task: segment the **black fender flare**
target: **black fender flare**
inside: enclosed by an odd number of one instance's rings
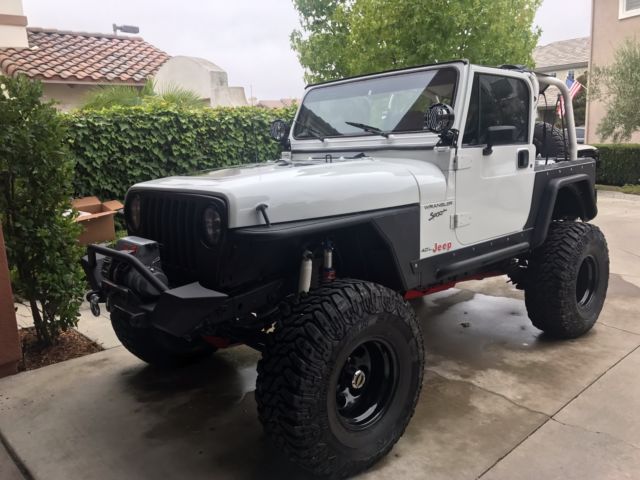
[[[557,201],[561,190],[574,187],[574,196],[580,207],[581,211],[577,214],[584,222],[593,219],[597,214],[597,210],[595,186],[593,177],[585,173],[581,173],[564,177],[556,178],[549,181],[543,192],[531,240],[531,248],[535,248],[541,245],[546,239],[552,220]]]

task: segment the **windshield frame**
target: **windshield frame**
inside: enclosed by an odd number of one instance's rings
[[[453,69],[456,75],[452,98],[451,106],[455,108],[461,88],[460,83],[462,76],[462,69],[469,64],[463,60],[459,61],[449,62],[418,67],[391,70],[383,72],[352,77],[325,82],[308,86],[305,94],[297,111],[291,126],[291,136],[293,140],[302,142],[311,141],[321,141],[311,136],[306,136],[298,137],[295,133],[295,128],[301,113],[307,97],[310,93],[318,89],[330,88],[338,85],[349,84],[367,81],[374,79],[388,77],[394,77],[436,70]],[[347,133],[336,135],[324,135],[323,139],[345,139],[362,137],[367,138],[381,136],[376,133],[367,132],[363,130],[362,132]],[[409,135],[419,133],[429,133],[429,131],[424,129],[419,130],[393,131],[384,132],[394,136]]]

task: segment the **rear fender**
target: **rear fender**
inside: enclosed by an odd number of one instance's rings
[[[584,222],[593,219],[597,214],[595,187],[593,179],[590,175],[585,173],[552,179],[547,185],[543,194],[535,225],[531,245],[533,249],[545,242],[551,223],[554,219],[569,217],[581,218]]]

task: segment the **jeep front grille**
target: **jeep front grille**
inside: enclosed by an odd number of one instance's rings
[[[186,197],[177,197],[160,194],[146,194],[141,196],[141,224],[144,237],[157,241],[160,246],[161,257],[163,264],[168,267],[194,272],[197,267],[195,242],[199,240],[197,227],[198,223],[197,215],[198,207],[197,203]]]
[[[193,281],[197,279],[203,263],[209,263],[212,258],[217,256],[217,249],[206,248],[201,239],[202,225],[202,214],[205,208],[213,203],[217,206],[226,225],[226,209],[223,202],[219,199],[197,195],[179,194],[168,192],[144,191],[137,191],[130,194],[140,195],[141,203],[141,221],[140,230],[136,235],[157,241],[160,247],[160,252],[163,268],[171,277],[172,272],[178,281],[185,280]]]

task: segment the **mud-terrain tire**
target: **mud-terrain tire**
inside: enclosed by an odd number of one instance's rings
[[[535,251],[530,263],[525,288],[525,301],[528,313],[533,325],[552,337],[564,339],[576,338],[588,332],[596,322],[601,311],[606,297],[609,274],[609,260],[607,244],[603,234],[598,227],[587,223],[564,221],[552,223],[545,243]]]
[[[396,293],[377,284],[355,280],[338,280],[309,293],[284,313],[270,337],[258,367],[256,395],[259,417],[268,436],[278,449],[283,450],[293,462],[317,475],[339,478],[353,475],[367,468],[388,453],[403,433],[413,414],[421,389],[424,366],[424,349],[421,331],[412,308]]]
[[[201,339],[190,341],[176,337],[152,327],[133,327],[119,310],[114,309],[111,313],[111,322],[116,335],[126,349],[140,359],[152,365],[165,368],[185,366],[196,363],[208,357],[215,352],[215,348]]]
[[[535,125],[533,142],[536,149],[536,156],[540,155],[543,159],[547,157],[553,158],[564,158],[565,152],[565,140],[562,131],[551,124],[539,122]],[[544,131],[546,127],[546,138],[545,140]]]

